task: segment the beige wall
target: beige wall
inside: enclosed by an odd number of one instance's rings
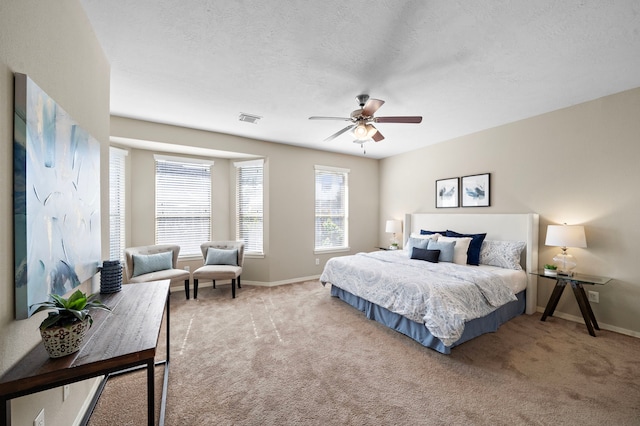
[[[349,168],[350,251],[341,254],[372,250],[377,243],[378,213],[378,160],[326,152],[203,131],[116,117],[111,118],[111,136],[118,138],[128,138],[242,153],[265,158],[265,258],[246,258],[243,274],[243,281],[267,285],[320,275],[326,260],[335,254],[314,255],[314,164]],[[133,148],[130,155],[130,194],[131,218],[127,225],[130,234],[129,245],[154,244],[154,173],[153,152]],[[213,239],[234,239],[235,229],[235,188],[233,160],[211,157],[215,162],[213,169]],[[182,262],[180,266],[190,265],[192,269],[202,264],[200,259],[190,262]],[[320,265],[315,265],[315,258],[320,259]]]
[[[40,342],[37,327],[41,318],[18,321],[13,320],[13,235],[12,186],[13,72],[26,73],[102,144],[101,183],[103,253],[108,253],[108,138],[112,135],[247,153],[266,158],[265,231],[265,258],[248,261],[246,279],[271,283],[320,274],[328,255],[313,255],[313,164],[350,168],[351,253],[389,242],[383,228],[384,219],[401,217],[406,212],[434,212],[434,179],[488,172],[492,173],[492,206],[484,209],[457,209],[461,212],[538,212],[541,217],[540,238],[543,242],[547,223],[581,223],[586,225],[589,248],[571,250],[578,256],[581,271],[615,277],[614,281],[600,290],[600,303],[593,308],[599,321],[615,329],[640,334],[640,319],[637,302],[640,298],[640,274],[636,266],[640,233],[638,224],[640,167],[639,121],[640,89],[630,91],[461,138],[381,161],[316,151],[206,132],[113,117],[113,133],[109,129],[109,66],[78,1],[1,0],[0,5],[0,192],[0,274],[3,284],[0,290],[0,375]],[[71,398],[63,403],[60,388],[16,400],[12,405],[14,424],[30,424],[41,408],[45,408],[47,426],[71,424],[91,385],[84,382],[72,386]],[[149,243],[149,202],[133,184],[129,189],[143,198],[128,200],[141,205],[128,215],[130,228],[141,229],[129,235],[129,242]],[[232,233],[232,193],[216,198],[218,204],[229,206],[214,225],[214,232]],[[567,291],[558,307],[559,311],[579,318],[575,302]],[[134,151],[127,163],[140,163],[140,168],[130,167],[141,182],[146,153]],[[540,264],[548,262],[558,249],[540,246]],[[543,304],[550,294],[551,282],[539,282],[539,299]],[[227,167],[227,184],[232,182],[232,166],[221,158],[216,164]],[[322,259],[320,266],[315,265],[315,257]]]
[[[568,249],[578,258],[578,272],[608,276],[616,279],[603,287],[586,287],[600,292],[600,304],[592,304],[598,322],[608,328],[640,336],[640,271],[638,261],[640,234],[640,142],[640,92],[639,88],[456,139],[409,153],[382,160],[380,170],[380,243],[387,242],[381,222],[389,218],[402,219],[404,212],[478,213],[510,213],[535,212],[540,215],[540,266],[551,262],[559,248],[544,246],[547,225],[563,223],[585,225],[588,249]],[[435,209],[435,179],[491,172],[491,206],[486,208]],[[556,311],[581,320],[580,312],[572,293],[566,290]],[[538,279],[538,304],[544,306],[552,290],[553,280]]]
[[[101,164],[103,176],[108,176],[109,101],[109,65],[78,0],[68,0],[51,2],[35,0],[1,0],[0,5],[0,141],[0,198],[2,202],[0,209],[0,334],[0,375],[12,366],[26,353],[40,342],[38,327],[44,313],[22,321],[14,321],[13,220],[13,144],[13,72],[25,73],[101,143]],[[43,406],[47,425],[71,425],[94,380],[72,385],[70,398],[62,403],[62,389],[57,389],[14,400],[12,406],[13,424],[30,425]],[[103,212],[101,220],[103,225],[102,240],[103,254],[108,246],[108,213],[108,181],[103,178],[101,187]]]

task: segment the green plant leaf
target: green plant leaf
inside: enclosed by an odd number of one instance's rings
[[[36,307],[34,314],[43,311],[50,311],[47,317],[41,324],[39,328],[44,329],[56,326],[65,326],[75,322],[89,320],[90,327],[94,322],[90,314],[90,309],[99,309],[111,311],[109,307],[97,299],[98,294],[93,294],[88,297],[81,290],[76,290],[68,299],[58,295],[52,294],[50,296],[51,300],[32,305],[31,308]]]
[[[86,305],[87,299],[86,295],[79,290],[77,290],[69,297],[67,308],[69,309],[80,310],[84,309],[85,305]]]

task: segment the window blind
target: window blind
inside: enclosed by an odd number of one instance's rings
[[[315,250],[321,250],[344,249],[348,248],[348,174],[350,170],[324,166],[315,166]]]
[[[212,162],[189,161],[170,157],[156,156],[156,244],[175,244],[181,246],[180,257],[201,256],[200,244],[211,240],[211,168]]]
[[[234,163],[236,170],[236,239],[245,243],[245,253],[250,254],[263,254],[263,180],[264,160],[241,161]]]
[[[109,192],[110,196],[109,203],[110,218],[109,251],[109,259],[124,261],[125,235],[125,158],[128,152],[114,147],[110,147],[109,154]]]

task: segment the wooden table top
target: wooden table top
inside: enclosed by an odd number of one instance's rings
[[[153,360],[155,356],[166,304],[169,296],[169,280],[153,282],[123,285],[120,292],[101,295],[100,300],[112,309],[111,312],[100,310],[92,311],[93,325],[88,331],[81,349],[76,353],[56,359],[50,358],[41,342],[0,378],[0,397],[13,398],[127,368]]]

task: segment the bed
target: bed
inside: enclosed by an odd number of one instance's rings
[[[332,258],[327,263],[320,278],[322,285],[331,285],[331,294],[363,312],[366,316],[410,337],[425,346],[447,355],[452,348],[483,334],[496,331],[500,325],[523,313],[533,314],[537,307],[537,276],[529,273],[538,267],[538,214],[405,214],[403,238],[403,246],[409,250],[379,251]],[[436,263],[432,256],[452,255],[456,245],[455,261],[450,258]],[[412,249],[422,244],[442,251]],[[475,252],[472,265],[467,264],[466,260],[472,261],[471,251]],[[427,262],[423,255],[431,258]]]

